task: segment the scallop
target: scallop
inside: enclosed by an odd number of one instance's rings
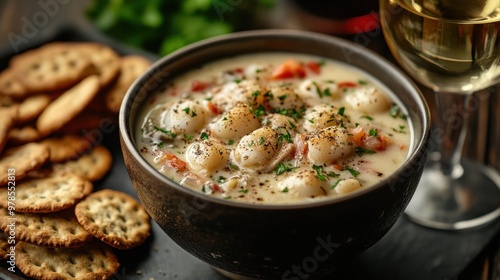
[[[297,173],[292,174],[283,180],[278,183],[278,187],[281,192],[286,192],[296,198],[313,198],[326,195],[327,183],[319,179],[315,171],[311,170],[303,170]]]
[[[243,103],[237,103],[233,108],[225,113],[217,119],[212,123],[211,128],[215,136],[221,139],[228,140],[238,140],[243,136],[248,134],[261,126],[259,119],[255,116],[250,108],[247,104]]]
[[[196,142],[191,144],[187,149],[186,154],[186,159],[188,164],[190,168],[203,174],[208,176],[214,171],[226,165],[229,158],[229,151],[220,143],[215,140],[211,139],[207,139],[200,142]]]
[[[297,125],[296,121],[292,118],[284,115],[278,114],[267,114],[262,121],[263,126],[268,126],[279,131],[292,131],[296,129]]]
[[[269,127],[262,127],[252,132],[252,133],[241,138],[233,153],[234,160],[240,167],[255,170],[257,171],[266,169],[276,156],[280,150],[279,132]]]
[[[244,80],[238,83],[234,82],[228,83],[221,88],[212,98],[211,102],[218,108],[219,108],[223,111],[227,111],[234,107],[238,103],[246,103],[251,104],[254,109],[264,102],[263,95],[268,91],[261,84],[254,80]],[[261,97],[257,96],[261,95]]]
[[[340,96],[337,85],[332,82],[324,82],[314,81],[309,79],[305,79],[299,86],[298,95],[309,105],[318,104],[316,103],[324,101],[324,99],[336,99]]]
[[[201,102],[197,101],[183,99],[171,105],[170,109],[163,114],[161,122],[163,128],[172,132],[176,134],[192,134],[200,131],[204,126],[207,119],[208,114],[205,108]]]
[[[349,122],[348,118],[338,113],[340,109],[332,105],[324,104],[320,104],[307,109],[304,115],[303,120],[303,127],[306,132],[314,132],[318,130],[332,126],[346,127]]]
[[[280,112],[284,110],[294,110],[298,112],[305,106],[304,102],[291,87],[280,86],[282,87],[274,87],[270,89],[271,93],[271,98],[268,98],[268,103],[271,108],[276,112]]]
[[[346,102],[354,109],[358,110],[365,113],[379,113],[388,110],[390,107],[390,103],[387,97],[382,91],[375,87],[362,87],[347,94],[345,98]]]
[[[335,189],[336,193],[341,194],[347,194],[359,189],[362,187],[359,181],[355,179],[345,179],[347,180],[342,180],[336,185]]]
[[[330,164],[336,161],[351,155],[354,149],[353,144],[350,140],[346,129],[332,126],[318,131],[308,137],[307,142],[308,148],[308,152],[307,156],[310,161],[316,164]]]

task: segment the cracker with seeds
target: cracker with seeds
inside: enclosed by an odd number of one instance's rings
[[[17,80],[30,92],[44,92],[60,90],[70,87],[74,85],[93,72],[91,61],[78,50],[69,47],[63,43],[51,43],[34,50],[32,50],[16,56],[11,60],[10,66]]]
[[[25,123],[33,120],[39,116],[43,111],[51,102],[51,96],[43,94],[31,96],[25,99],[19,104],[19,108],[18,113],[16,117],[16,122],[17,124],[21,123]]]
[[[75,208],[75,214],[80,224],[89,232],[97,238],[113,247],[120,249],[129,249],[137,246],[143,243],[150,234],[150,227],[149,216],[143,206],[132,197],[125,193],[108,189],[106,189],[91,194],[77,204]]]
[[[86,231],[78,222],[74,213],[74,209],[70,208],[62,211],[51,213],[16,213],[15,217],[16,226],[15,235],[16,239],[37,245],[51,247],[65,247],[67,248],[83,246],[92,240],[93,236]],[[6,209],[0,208],[0,230],[9,231],[11,217]]]
[[[45,145],[49,148],[50,152],[50,162],[63,162],[71,160],[76,159],[82,155],[92,150],[92,144],[89,139],[85,137],[73,134],[65,134],[67,135],[56,136],[50,137],[40,142]]]
[[[29,179],[17,183],[16,188],[16,212],[43,213],[55,212],[66,209],[73,206],[84,197],[87,192],[86,188],[88,187],[86,180],[74,174],[54,173],[52,177]],[[7,187],[0,189],[0,197],[7,197]],[[8,202],[6,199],[0,200],[0,206],[7,208]]]
[[[0,95],[10,97],[16,98],[20,98],[24,97],[29,94],[29,93],[19,80],[16,77],[13,70],[11,68],[7,68],[0,72]]]
[[[12,105],[14,106],[4,107],[0,108],[0,154],[1,154],[8,140],[8,135],[10,130],[13,126],[15,122],[15,119],[18,113],[18,106],[16,105]],[[0,180],[0,185],[2,185],[1,182]]]
[[[150,61],[141,56],[135,55],[130,55],[122,57],[121,62],[121,67],[120,73],[117,80],[113,85],[106,93],[106,105],[108,109],[115,113],[119,111],[123,98],[128,89],[137,78],[145,71],[150,67],[151,63]]]
[[[0,158],[0,169],[5,171],[0,173],[0,186],[4,186],[7,185],[8,179],[8,172],[4,172],[8,169],[14,169],[15,171],[16,180],[20,180],[26,176],[31,171],[36,169],[44,164],[49,158],[49,150],[45,145],[37,143],[31,143],[6,150]]]
[[[98,92],[99,90],[99,78],[95,75],[93,75],[88,77],[70,89],[65,92],[50,104],[41,114],[38,118],[36,124],[37,130],[44,135],[47,135],[61,128],[82,111]]]
[[[112,156],[110,151],[105,147],[100,145],[93,148],[91,152],[82,156],[75,160],[70,161],[60,164],[55,164],[54,169],[58,171],[64,171],[72,173],[91,181],[95,181],[103,178],[106,173],[111,169],[112,165]]]
[[[89,43],[68,43],[70,47],[80,52],[89,58],[95,69],[99,78],[101,88],[105,87],[114,80],[117,76],[120,70],[120,56],[111,48],[103,44],[95,43],[87,42]]]
[[[50,248],[35,245],[20,241],[16,246],[16,264],[21,272],[30,277],[38,279],[62,279],[85,280],[100,280],[111,279],[117,272],[120,266],[117,258],[112,249],[96,241],[78,248]]]

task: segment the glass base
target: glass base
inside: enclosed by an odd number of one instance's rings
[[[440,229],[455,230],[465,229],[480,226],[492,221],[500,216],[500,176],[499,172],[493,169],[471,161],[463,160],[462,165],[463,169],[459,168],[459,174],[454,178],[445,177],[440,170],[438,162],[429,162],[426,166],[422,178],[412,199],[405,212],[409,218],[418,224],[432,228]]]

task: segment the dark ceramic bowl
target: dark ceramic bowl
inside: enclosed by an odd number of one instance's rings
[[[319,278],[330,273],[377,242],[393,225],[403,212],[414,192],[421,175],[426,156],[425,149],[429,137],[430,121],[428,108],[419,90],[402,72],[375,53],[349,42],[328,36],[304,32],[276,30],[237,33],[201,42],[187,47],[159,60],[133,84],[126,95],[120,113],[120,136],[125,163],[134,187],[141,201],[152,217],[174,241],[188,252],[228,275],[242,279],[310,279]],[[147,97],[178,74],[212,60],[245,53],[253,53],[261,51],[284,51],[317,55],[344,62],[368,72],[394,92],[407,109],[414,128],[412,135],[413,144],[407,161],[391,176],[374,186],[340,198],[308,204],[294,205],[250,205],[214,198],[181,186],[162,175],[143,158],[136,148],[133,130],[136,126],[138,112]]]

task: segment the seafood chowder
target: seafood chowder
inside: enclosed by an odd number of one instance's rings
[[[210,196],[244,203],[263,204],[285,204],[311,202],[345,195],[371,186],[389,176],[404,163],[410,150],[412,129],[411,123],[398,102],[383,86],[367,74],[348,65],[319,57],[289,53],[261,53],[243,55],[212,62],[178,76],[162,89],[152,95],[141,110],[136,127],[136,144],[141,155],[160,172],[177,183]]]

